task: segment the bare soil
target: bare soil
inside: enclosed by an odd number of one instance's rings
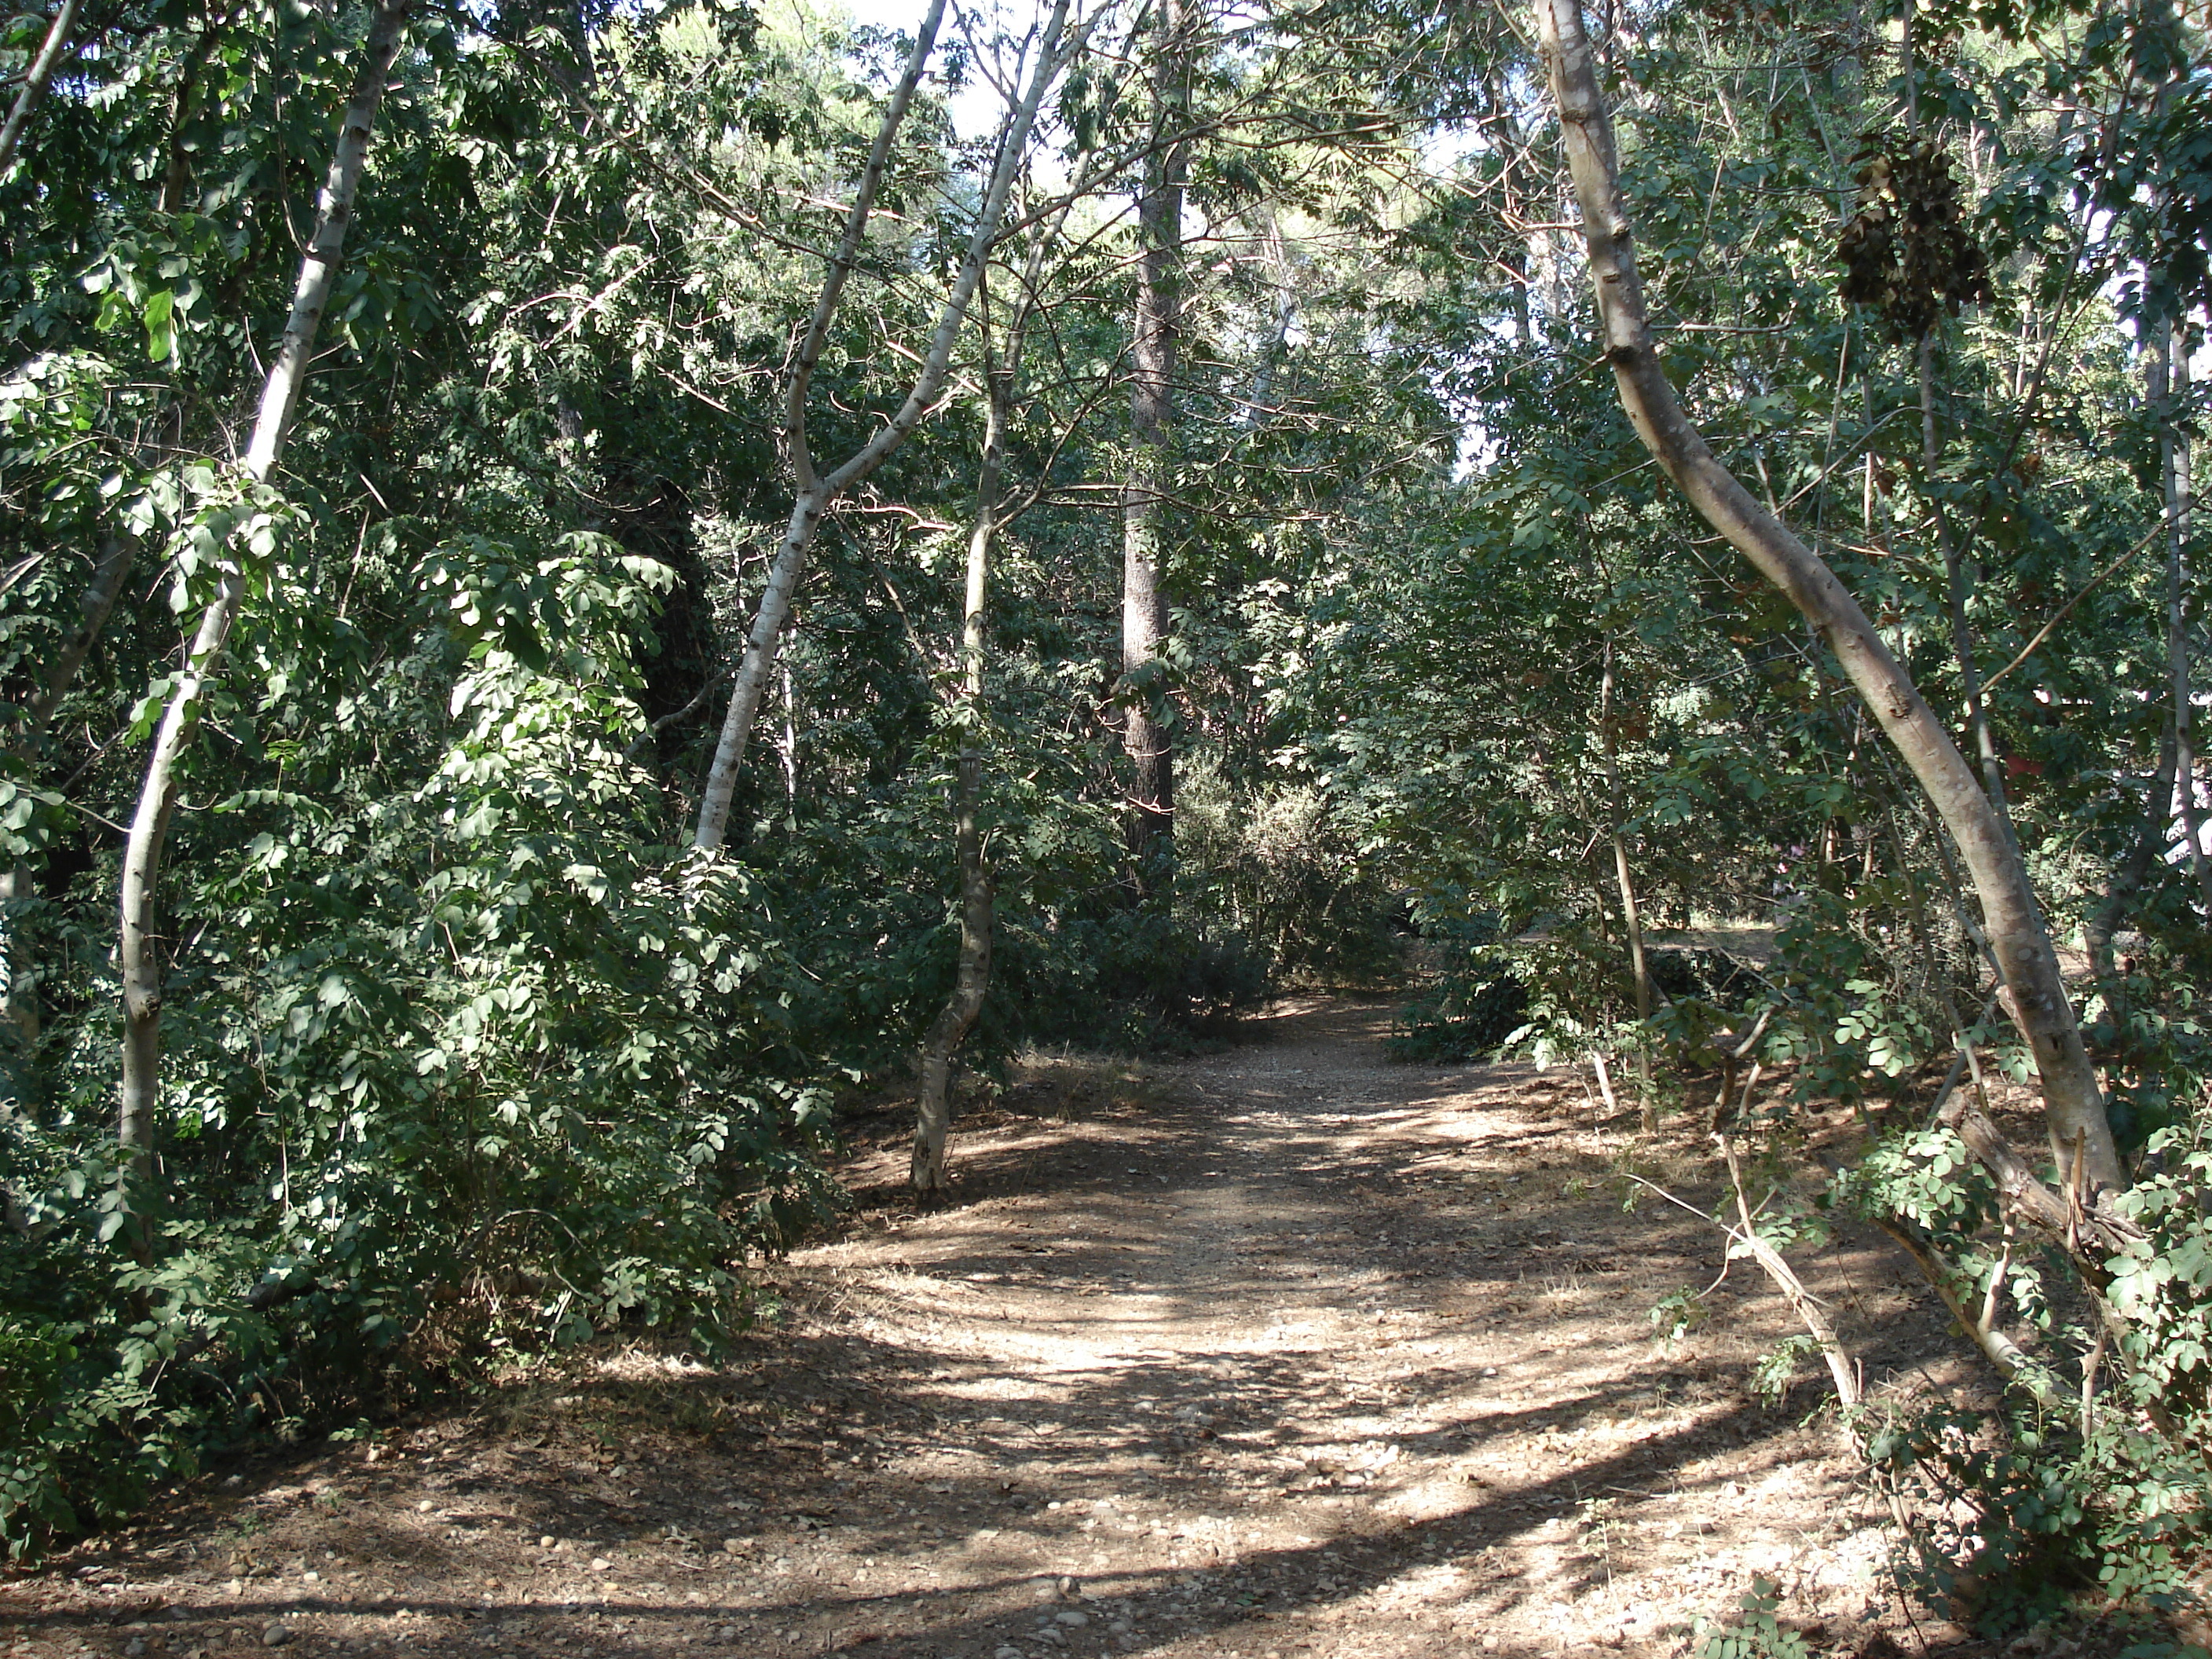
[[[0,1583],[0,1654],[187,1655],[272,1644],[314,1654],[865,1656],[865,1659],[1398,1659],[1441,1654],[1687,1653],[1695,1615],[1729,1617],[1755,1574],[1784,1588],[1786,1615],[1820,1654],[1980,1650],[1893,1590],[1886,1513],[1858,1490],[1838,1447],[1817,1362],[1773,1405],[1751,1393],[1753,1367],[1792,1331],[1786,1310],[1749,1263],[1736,1263],[1706,1298],[1710,1317],[1671,1346],[1654,1339],[1653,1304],[1722,1276],[1721,1235],[1626,1178],[1631,1170],[1706,1208],[1718,1189],[1703,1158],[1654,1147],[1601,1114],[1573,1071],[1387,1064],[1383,1006],[1316,998],[1282,1004],[1224,1054],[1140,1066],[1042,1060],[999,1107],[957,1126],[957,1202],[924,1214],[901,1198],[905,1130],[895,1115],[861,1120],[843,1176],[861,1201],[848,1222],[769,1274],[775,1310],[729,1363],[709,1367],[665,1345],[610,1347],[456,1412],[211,1473],[138,1528]],[[1975,1388],[1910,1263],[1875,1237],[1806,1254],[1802,1268],[1881,1390]]]

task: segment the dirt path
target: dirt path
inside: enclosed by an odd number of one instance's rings
[[[1754,1572],[1780,1581],[1819,1652],[1917,1650],[1897,1618],[1875,1512],[1844,1480],[1809,1368],[1779,1409],[1747,1395],[1749,1366],[1789,1331],[1773,1297],[1742,1263],[1710,1299],[1710,1321],[1670,1350],[1655,1343],[1648,1311],[1668,1291],[1711,1282],[1721,1259],[1711,1228],[1654,1200],[1623,1208],[1623,1129],[1601,1127],[1571,1073],[1384,1064],[1386,1009],[1322,1001],[1285,1006],[1231,1051],[1124,1079],[1054,1067],[957,1140],[962,1204],[918,1217],[892,1196],[904,1155],[891,1120],[845,1172],[871,1208],[777,1275],[787,1312],[720,1368],[632,1348],[553,1384],[515,1388],[477,1419],[434,1420],[206,1480],[164,1519],[0,1588],[0,1653],[182,1653],[273,1641],[301,1651],[743,1655],[942,1659],[1364,1659],[1462,1653],[1686,1652],[1694,1613],[1729,1613]],[[1871,1376],[1922,1376],[1928,1297],[1878,1251],[1834,1249],[1812,1276],[1866,1355]],[[1697,1168],[1645,1170],[1694,1192]]]

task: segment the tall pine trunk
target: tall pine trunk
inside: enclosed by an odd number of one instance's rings
[[[1160,579],[1173,435],[1172,387],[1176,371],[1182,295],[1182,210],[1186,168],[1185,148],[1177,137],[1188,125],[1189,110],[1188,19],[1183,0],[1162,0],[1155,26],[1152,131],[1139,210],[1139,253],[1131,341],[1131,453],[1122,504],[1124,540],[1122,669],[1127,705],[1122,743],[1133,770],[1130,840],[1141,873],[1171,856],[1173,848],[1172,738],[1160,715],[1166,707],[1164,648],[1170,621]]]

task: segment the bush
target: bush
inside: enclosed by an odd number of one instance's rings
[[[233,856],[180,864],[173,888],[183,949],[169,981],[159,1188],[123,1181],[110,1155],[114,982],[104,952],[80,951],[36,1051],[15,1054],[0,1115],[9,1228],[0,1239],[0,1536],[17,1555],[128,1510],[153,1483],[190,1469],[200,1450],[260,1430],[290,1432],[403,1390],[627,1324],[672,1327],[709,1352],[745,1317],[739,1265],[782,1245],[833,1196],[811,1154],[827,1118],[820,1064],[788,1020],[793,964],[745,872],[654,844],[657,820],[620,748],[636,715],[619,695],[622,631],[644,604],[637,573],[588,547],[523,574],[440,554],[422,585],[472,606],[471,633],[428,632],[416,658],[388,665],[346,718],[385,732],[393,774],[343,772],[303,733],[289,751],[297,789],[241,792],[198,816]],[[565,623],[560,658],[497,647],[493,577],[502,570]]]
[[[1526,1027],[1530,1005],[1528,985],[1515,969],[1509,949],[1498,944],[1501,924],[1495,912],[1467,910],[1461,895],[1435,896],[1420,908],[1423,942],[1440,968],[1420,995],[1401,1011],[1384,1047],[1390,1058],[1407,1062],[1455,1063],[1491,1060]]]
[[[1474,963],[1439,978],[1423,995],[1401,1011],[1385,1044],[1390,1058],[1410,1062],[1452,1063],[1492,1060],[1526,1025],[1529,1006],[1528,988],[1502,959]]]
[[[1209,756],[1199,755],[1177,782],[1177,836],[1184,905],[1222,938],[1239,939],[1243,952],[1258,957],[1272,975],[1304,983],[1373,987],[1399,981],[1403,973],[1403,902],[1364,857],[1353,836],[1338,822],[1324,792],[1305,785],[1237,793]]]
[[[2212,1543],[2212,1477],[2202,1450],[2212,1429],[2212,1222],[2202,1201],[2212,1170],[2202,1138],[2212,1123],[2203,1115],[2189,1127],[2162,1129],[2152,1139],[2151,1162],[2115,1206],[2143,1231],[2141,1240],[2104,1265],[2103,1297],[2119,1333],[2098,1340],[2099,1316],[2063,1253],[2052,1243],[2006,1260],[2008,1302],[2020,1320],[2030,1362],[1993,1411],[1947,1405],[1870,1421],[1869,1457],[1881,1480],[1914,1502],[1925,1521],[1910,1569],[1925,1594],[1948,1601],[1988,1634],[2029,1627],[2072,1610],[2090,1613],[2112,1629],[2130,1620],[2149,1633],[2195,1598],[2194,1573]],[[1997,1194],[1954,1135],[1940,1129],[1893,1133],[1836,1182],[1830,1202],[1916,1229],[1965,1288],[1985,1284],[2000,1261]],[[2101,1351],[2101,1390],[2085,1413],[2078,1379],[2093,1349]]]

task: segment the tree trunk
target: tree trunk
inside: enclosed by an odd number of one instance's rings
[[[798,487],[793,513],[764,585],[702,799],[694,846],[710,850],[723,846],[735,786],[807,554],[823,514],[844,492],[863,481],[907,438],[933,404],[950,369],[951,355],[1005,212],[1044,94],[1088,34],[1089,24],[1065,34],[1069,0],[1058,0],[1042,33],[1027,85],[1001,131],[997,158],[960,270],[941,309],[919,373],[902,405],[867,443],[826,476],[817,476],[807,442],[806,409],[809,387],[847,278],[856,260],[891,146],[940,24],[945,0],[932,0],[899,86],[888,106],[786,390],[783,436]]]
[[[57,708],[73,685],[77,674],[109,619],[135,556],[136,544],[130,536],[113,535],[102,540],[100,556],[80,604],[80,620],[47,673],[46,682],[30,708],[22,748],[27,750],[34,746]]]
[[[955,821],[961,900],[961,932],[954,989],[924,1037],[910,1184],[919,1193],[935,1194],[945,1188],[951,1069],[953,1055],[975,1024],[988,990],[994,917],[994,886],[983,860],[979,825],[981,754],[974,735],[983,689],[986,606],[991,557],[1000,522],[1005,428],[1012,403],[1011,364],[990,374],[984,447],[979,471],[975,511],[969,538],[963,601],[962,695],[968,706],[965,735],[957,766]],[[1010,343],[1010,356],[1019,353],[1018,339]]]
[[[1579,205],[1605,343],[1624,408],[1643,441],[1696,510],[1813,623],[1945,823],[1970,872],[2005,981],[2008,1010],[2031,1048],[2040,1079],[2051,1151],[2070,1184],[2079,1157],[2085,1188],[2118,1188],[2124,1179],[2100,1091],[2039,911],[2005,826],[1957,747],[1858,605],[1822,560],[1750,495],[1719,461],[1682,411],[1657,358],[1633,257],[1611,124],[1599,88],[1577,0],[1535,0],[1538,28]]]
[[[157,200],[157,211],[173,215],[181,210],[191,173],[184,142],[184,131],[191,114],[198,77],[219,37],[219,29],[210,22],[179,66],[179,82],[171,97],[167,149],[161,187]]]
[[[127,840],[121,877],[120,960],[125,1020],[118,1138],[131,1176],[142,1188],[150,1173],[160,1078],[162,972],[155,931],[155,901],[166,833],[176,803],[178,763],[194,734],[204,701],[249,584],[243,557],[226,558],[216,594],[204,612],[158,729]],[[318,219],[301,264],[288,324],[266,380],[243,468],[253,484],[266,483],[286,440],[307,374],[323,313],[332,292],[373,128],[414,0],[381,0],[374,13],[318,205]],[[137,1241],[142,1256],[151,1249],[143,1228]]]
[[[977,1018],[988,991],[994,920],[994,888],[983,859],[978,818],[981,799],[981,753],[970,748],[961,754],[957,766],[956,834],[961,894],[960,936],[954,989],[927,1032],[921,1048],[921,1082],[909,1182],[917,1193],[936,1196],[946,1188],[946,1150],[950,1118],[949,1091],[953,1057]]]
[[[2188,437],[2175,418],[2175,406],[2186,392],[2189,374],[2185,337],[2179,327],[2160,324],[2151,327],[2152,344],[2148,368],[2149,400],[2159,422],[2160,469],[2166,542],[2166,627],[2177,791],[2179,813],[2188,842],[2191,866],[2209,915],[2212,914],[2212,858],[2207,858],[2197,795],[2197,769],[2192,732],[2191,665],[2185,615],[2191,495],[2191,455]]]
[[[0,125],[0,174],[3,174],[11,164],[28,119],[44,97],[69,43],[79,8],[79,0],[61,0],[4,124]]]
[[[6,979],[4,1016],[21,1051],[27,1054],[40,1036],[42,1018],[35,990],[35,977],[26,960],[27,954],[11,915],[5,914],[20,900],[29,895],[30,868],[18,860],[0,872],[0,972]]]
[[[1122,743],[1134,770],[1129,842],[1142,870],[1171,857],[1173,848],[1172,741],[1158,714],[1166,703],[1162,650],[1168,631],[1168,612],[1160,583],[1173,422],[1172,395],[1181,317],[1182,273],[1182,222],[1186,167],[1184,147],[1164,139],[1188,125],[1187,14],[1182,0],[1163,0],[1156,25],[1152,134],[1139,212],[1140,246],[1131,344],[1133,446],[1122,505],[1124,538],[1122,666],[1127,706]]]
[[[994,888],[982,854],[980,824],[982,755],[975,734],[980,727],[986,653],[986,617],[991,564],[997,537],[1028,503],[1007,508],[1004,483],[1005,446],[1019,384],[1024,332],[1036,303],[1037,281],[1051,230],[1038,231],[1008,319],[1003,358],[993,361],[988,303],[982,319],[986,426],[965,572],[961,653],[963,741],[956,771],[955,829],[961,899],[961,934],[953,991],[923,1038],[910,1184],[919,1193],[933,1196],[945,1190],[950,1084],[953,1057],[972,1028],[988,993],[994,911]]]
[[[1613,642],[1608,640],[1605,647],[1599,719],[1603,757],[1608,791],[1609,833],[1628,948],[1635,1000],[1639,1022],[1649,1023],[1653,1011],[1653,993],[1645,954],[1641,916],[1626,840],[1620,827],[1625,803],[1618,763],[1617,739],[1611,714],[1615,683]],[[1636,1051],[1639,1092],[1639,1112],[1642,1127],[1648,1132],[1658,1127],[1649,1049],[1640,1041]]]

